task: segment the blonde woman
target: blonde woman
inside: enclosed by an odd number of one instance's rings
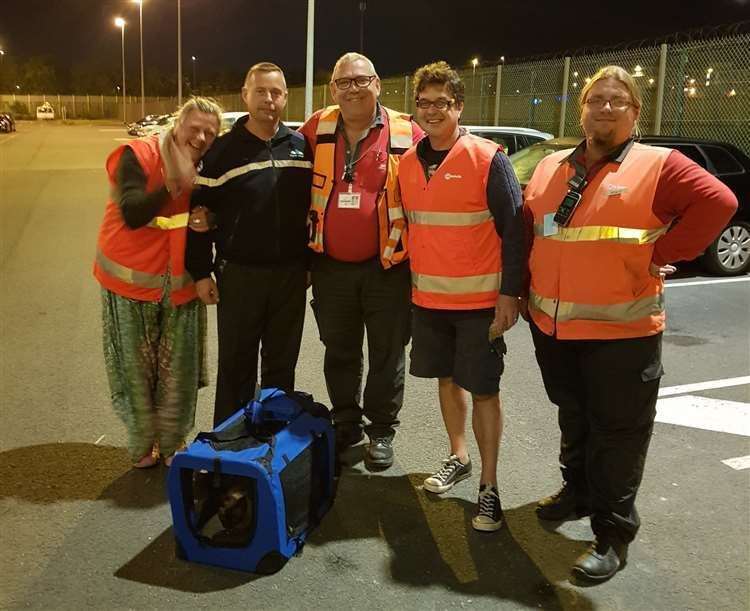
[[[129,452],[135,468],[151,467],[158,464],[160,453],[167,467],[193,425],[198,388],[205,386],[206,309],[196,294],[193,282],[183,266],[190,193],[197,165],[216,137],[221,125],[221,109],[213,100],[194,97],[182,106],[173,127],[162,135],[135,140],[117,148],[105,162],[112,190],[99,234],[94,273],[102,287],[104,355],[114,410],[127,426]]]

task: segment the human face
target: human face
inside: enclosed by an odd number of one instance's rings
[[[351,79],[362,76],[374,76],[373,71],[364,60],[359,59],[342,64],[332,76],[330,88],[332,98],[340,107],[344,122],[351,119],[370,118],[374,116],[377,102],[381,89],[380,80],[376,76],[367,86],[359,87],[354,81],[349,88],[343,90],[338,88],[335,83],[336,80],[346,78]]]
[[[416,117],[418,123],[430,138],[431,146],[451,145],[458,135],[458,124],[464,104],[455,102],[448,84],[430,84],[417,94]],[[437,109],[433,103],[426,108],[420,108],[420,105],[429,102],[451,102],[444,110]]]
[[[598,81],[592,86],[587,95],[582,109],[581,124],[586,136],[587,142],[601,148],[614,149],[631,137],[636,122],[640,113],[640,108],[634,107],[632,97],[624,84],[614,78],[606,78]]]
[[[197,163],[213,143],[219,130],[219,122],[217,117],[210,113],[205,113],[198,110],[191,110],[182,121],[175,126],[174,137],[179,148],[189,152],[192,162]]]
[[[246,82],[242,90],[242,98],[252,119],[261,123],[270,123],[275,124],[279,122],[282,113],[286,105],[288,93],[283,75],[277,71],[267,72],[255,71]]]

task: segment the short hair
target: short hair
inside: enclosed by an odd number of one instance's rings
[[[579,100],[580,107],[583,108],[589,92],[596,82],[606,79],[613,79],[618,81],[623,84],[628,91],[635,107],[639,109],[642,105],[642,98],[640,90],[633,76],[625,69],[616,65],[610,65],[600,68],[590,80],[585,85],[580,93]]]
[[[414,84],[415,99],[428,85],[447,85],[453,97],[457,103],[463,103],[465,95],[465,87],[458,73],[446,61],[439,61],[419,67],[413,76]]]
[[[246,75],[244,83],[247,83],[253,74],[257,72],[262,72],[266,73],[275,72],[279,72],[281,75],[284,82],[284,86],[286,89],[286,82],[284,73],[282,69],[277,65],[271,62],[259,62],[250,67]]]
[[[183,122],[190,112],[196,111],[215,116],[220,127],[221,125],[223,109],[216,100],[206,97],[195,96],[187,100],[177,111],[177,116],[175,120],[175,124],[179,124]]]
[[[373,75],[378,76],[373,63],[368,57],[356,52],[347,52],[337,60],[332,71],[331,82],[333,82],[333,78],[342,65],[356,61],[362,61],[366,63]]]

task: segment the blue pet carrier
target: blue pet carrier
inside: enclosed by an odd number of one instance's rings
[[[334,496],[334,435],[328,410],[309,395],[297,392],[288,394],[278,389],[263,389],[258,397],[210,433],[200,433],[186,451],[176,454],[169,471],[168,488],[178,555],[189,561],[266,574],[279,571],[292,555],[300,553],[307,536],[332,505]]]

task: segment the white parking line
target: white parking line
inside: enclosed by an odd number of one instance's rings
[[[9,136],[0,140],[0,144],[2,144],[16,137],[17,137],[18,134],[13,134]]]
[[[102,132],[121,132],[124,130],[124,126],[123,128],[101,128],[97,131]]]
[[[750,468],[750,455],[745,456],[727,459],[720,461],[735,470],[741,470]]]
[[[750,437],[750,403],[714,399],[689,395],[658,400],[656,407],[657,411],[656,422],[665,423]]]
[[[122,142],[129,142],[133,140],[133,138],[114,138],[115,141]]]
[[[750,384],[750,376],[743,376],[741,377],[729,378],[689,384],[661,388],[659,391],[659,397],[662,397],[720,388],[724,388],[743,385]]]
[[[97,440],[94,445],[98,445],[106,436],[107,435],[103,434]]]
[[[682,282],[665,282],[665,288],[669,288],[689,286],[716,284],[742,282],[746,282],[750,281],[750,276],[740,276],[742,277],[727,278]]]

